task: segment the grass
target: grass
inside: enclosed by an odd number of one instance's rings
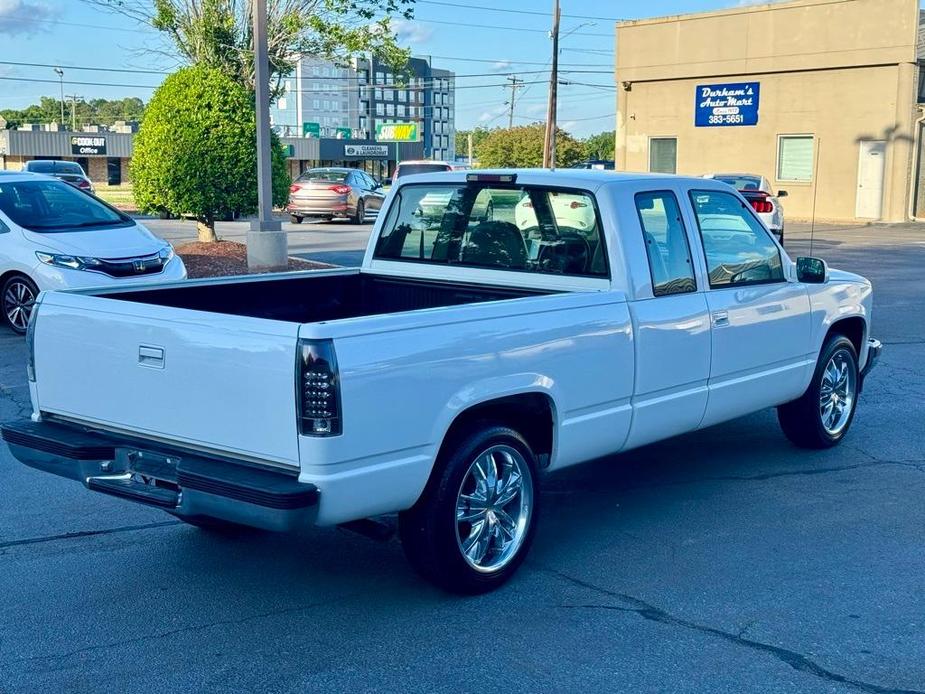
[[[133,192],[133,188],[131,184],[123,184],[116,186],[109,186],[97,184],[95,187],[95,193],[99,198],[120,209],[132,211],[137,209],[134,199]]]

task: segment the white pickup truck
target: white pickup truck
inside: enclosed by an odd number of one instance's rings
[[[406,554],[417,571],[448,590],[471,593],[494,589],[516,571],[532,542],[540,498],[538,482],[545,473],[777,406],[782,430],[796,445],[821,448],[839,443],[850,427],[864,380],[882,349],[869,335],[871,284],[860,276],[828,269],[820,259],[788,257],[740,195],[723,183],[703,179],[590,171],[519,171],[430,173],[399,179],[385,202],[361,268],[189,282],[141,288],[42,293],[27,334],[32,418],[1,427],[14,457],[35,468],[80,481],[92,490],[155,506],[200,527],[234,523],[284,531],[306,524],[363,526],[369,519],[395,513]],[[514,217],[526,197],[536,225],[521,227]],[[445,201],[441,215],[422,214],[423,199]]]

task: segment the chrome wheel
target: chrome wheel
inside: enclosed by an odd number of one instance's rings
[[[27,280],[13,279],[6,286],[3,298],[3,310],[9,324],[17,331],[25,332],[34,307],[36,298],[36,292]]]
[[[819,410],[822,426],[829,435],[836,436],[840,434],[849,421],[854,407],[857,389],[857,373],[852,356],[846,349],[840,349],[833,354],[823,371],[820,392]]]
[[[456,506],[456,536],[459,549],[466,562],[478,572],[493,572],[503,568],[514,558],[526,538],[533,509],[533,482],[530,468],[521,453],[511,446],[496,444],[475,458],[464,477],[458,492]]]

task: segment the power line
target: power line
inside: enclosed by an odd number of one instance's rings
[[[67,85],[95,86],[106,87],[153,89],[157,89],[157,85],[146,85],[113,83],[104,83],[81,81],[76,81],[68,80]],[[59,80],[31,78],[25,78],[2,76],[0,80],[11,81],[37,83],[45,83],[58,84]]]
[[[548,13],[540,11],[506,9],[504,8],[448,2],[440,0],[416,0],[416,4],[421,4],[445,6],[469,10],[482,10],[514,14],[529,15],[548,17]],[[571,14],[562,16],[577,19],[586,19],[613,22],[623,21],[619,18],[581,15],[574,15]]]
[[[91,66],[84,66],[66,65],[58,63],[37,63],[13,61],[6,61],[0,60],[0,65],[6,65],[22,67],[26,67],[59,68],[69,70],[109,72],[116,73],[151,74],[162,75],[171,74],[166,71],[142,69],[120,68],[111,68]]]
[[[425,24],[437,24],[467,27],[481,29],[495,29],[509,31],[517,31],[534,33],[549,34],[548,30],[522,27],[487,24],[480,24],[439,20],[422,19],[416,18],[413,21]],[[612,34],[585,32],[575,32],[571,35],[579,36],[613,38]]]

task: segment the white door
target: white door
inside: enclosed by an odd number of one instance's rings
[[[862,140],[859,144],[859,153],[856,207],[856,217],[868,219],[880,219],[882,215],[882,202],[885,152],[886,148],[886,141]]]

